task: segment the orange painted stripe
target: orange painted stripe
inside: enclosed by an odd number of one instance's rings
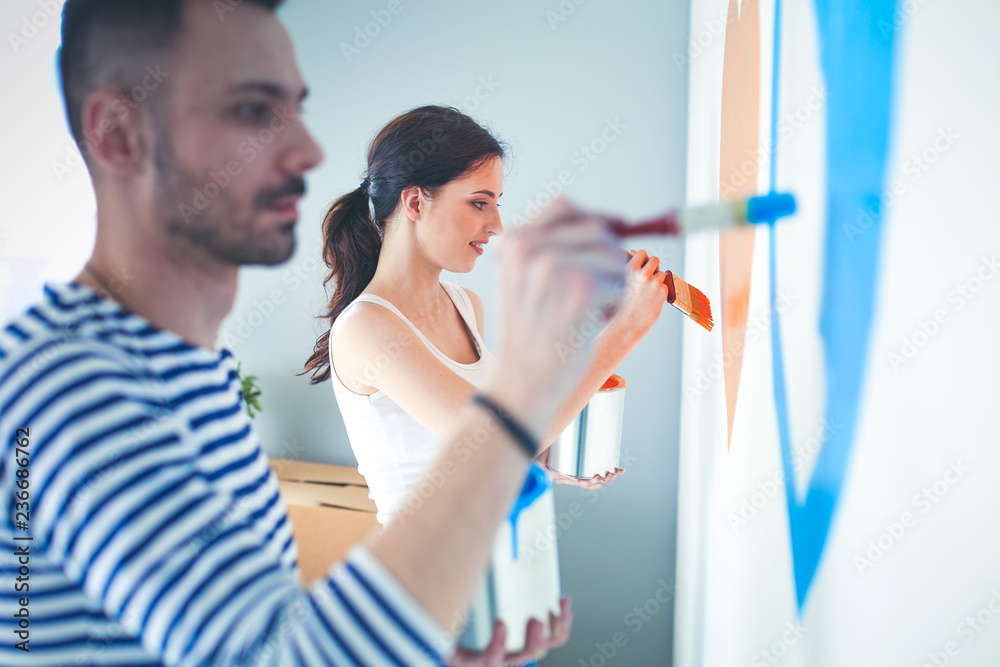
[[[720,168],[720,200],[727,201],[757,194],[760,105],[760,36],[758,0],[729,1],[723,75]],[[755,230],[751,227],[724,231],[720,236],[720,262],[721,312],[724,376],[728,423],[728,444],[731,438],[745,343]]]

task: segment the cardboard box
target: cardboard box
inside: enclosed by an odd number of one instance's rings
[[[376,518],[376,505],[370,498],[366,481],[356,468],[271,458],[271,467],[278,479],[282,496],[287,506],[299,554],[299,564],[305,585],[309,585],[316,579],[327,572],[331,565],[344,557],[351,546],[359,542],[374,530],[381,530]]]

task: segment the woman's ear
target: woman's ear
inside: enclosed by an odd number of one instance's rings
[[[410,186],[401,191],[400,198],[400,205],[405,216],[410,220],[415,222],[420,220],[424,209],[424,194],[422,190],[419,186]]]

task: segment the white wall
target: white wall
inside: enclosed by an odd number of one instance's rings
[[[234,337],[234,352],[261,381],[264,411],[256,421],[270,455],[338,463],[354,463],[330,386],[310,387],[298,373],[321,328],[314,319],[324,305],[319,227],[327,203],[358,183],[368,142],[385,121],[412,107],[431,102],[457,105],[494,129],[512,148],[501,212],[508,223],[523,216],[565,169],[573,177],[568,193],[585,204],[636,216],[655,213],[684,198],[687,71],[673,56],[684,51],[688,26],[687,1],[515,0],[499,3],[400,0],[401,10],[348,61],[341,48],[390,4],[387,0],[348,3],[293,0],[281,11],[298,46],[301,63],[312,92],[306,117],[328,157],[310,180],[299,229],[299,249],[289,264],[279,268],[245,270],[236,307],[223,332]],[[546,665],[603,665],[609,652],[622,665],[668,665],[672,650],[672,604],[663,586],[673,578],[681,328],[695,326],[667,308],[661,321],[620,371],[629,383],[624,434],[629,473],[598,495],[559,486],[556,498],[564,528],[560,537],[564,588],[575,600],[576,624],[571,645],[546,659]],[[6,148],[0,167],[5,209],[0,214],[0,317],[12,312],[37,293],[42,280],[66,280],[78,272],[92,247],[95,209],[85,168],[72,163],[68,174],[58,173],[72,151],[53,75],[59,21],[41,18],[39,0],[8,0],[0,11],[0,72],[4,90],[18,92],[1,110]],[[450,277],[478,291],[492,314],[495,268],[489,249],[474,274]],[[683,276],[682,249],[676,244],[658,241],[645,245]],[[34,18],[42,27],[15,51],[6,34],[19,32]],[[604,148],[598,140],[609,121],[625,128]],[[579,149],[593,142],[600,154],[590,161]],[[487,344],[498,323],[487,323]],[[267,303],[278,289],[281,304]]]
[[[990,110],[1000,101],[993,80],[1000,64],[1000,49],[993,34],[1000,12],[996,3],[967,1],[955,3],[899,2],[898,82],[885,187],[898,193],[886,213],[874,324],[861,411],[846,480],[823,558],[801,617],[796,609],[785,497],[773,476],[782,469],[774,415],[769,326],[760,326],[757,343],[748,343],[730,451],[726,452],[724,399],[720,382],[683,403],[678,571],[677,665],[690,666],[770,665],[819,667],[905,665],[993,665],[1000,650],[1000,582],[996,569],[1000,545],[993,508],[1000,502],[996,417],[998,354],[995,331],[1000,322],[1000,279],[994,266],[1000,256],[1000,235],[992,202],[1000,135]],[[796,295],[782,328],[790,391],[794,446],[815,464],[810,439],[819,433],[813,420],[822,415],[824,378],[813,370],[823,218],[824,113],[820,111],[794,130],[779,157],[778,184],[799,194],[800,215],[779,224],[779,285]],[[718,193],[718,139],[723,40],[709,44],[691,68],[689,197],[701,199]],[[781,113],[795,112],[812,85],[823,85],[818,65],[814,3],[785,2]],[[722,349],[693,334],[684,338],[684,383],[693,387]],[[693,239],[687,244],[688,276],[709,281],[718,274],[718,237]],[[749,321],[767,312],[767,229],[757,234]],[[763,116],[768,118],[773,1],[762,2]],[[699,34],[729,4],[724,0],[697,0],[692,6],[692,34]]]

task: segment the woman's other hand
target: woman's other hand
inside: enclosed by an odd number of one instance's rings
[[[551,468],[548,463],[550,449],[547,449],[536,458],[536,462],[543,466],[548,473],[553,483],[574,486],[592,491],[600,489],[606,486],[612,481],[625,473],[625,469],[616,467],[614,471],[607,471],[602,475],[596,474],[592,477],[587,479],[570,476],[559,472]]]
[[[520,665],[543,658],[551,649],[558,648],[566,644],[569,638],[573,619],[570,599],[563,596],[560,600],[560,612],[558,616],[550,613],[549,626],[554,629],[550,638],[546,636],[545,625],[536,619],[530,619],[526,629],[527,643],[523,650],[513,653],[507,653],[504,648],[506,637],[505,625],[499,621],[495,623],[490,643],[484,651],[480,652],[459,648],[452,656],[448,663],[450,667],[510,667]]]

